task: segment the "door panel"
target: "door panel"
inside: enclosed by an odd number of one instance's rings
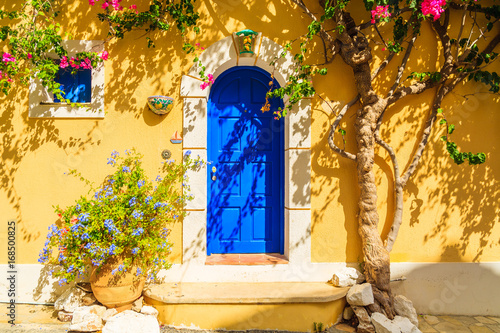
[[[283,252],[283,216],[284,212],[283,197],[284,131],[283,120],[274,120],[273,111],[282,106],[282,101],[278,99],[271,101],[271,110],[265,113],[261,111],[271,79],[268,73],[255,67],[240,67],[226,71],[217,78],[211,89],[208,105],[208,159],[213,163],[208,172],[207,253],[248,253]],[[216,172],[211,172],[212,167],[216,168]]]

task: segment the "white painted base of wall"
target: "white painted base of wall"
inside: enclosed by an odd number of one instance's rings
[[[394,282],[392,286],[394,294],[403,294],[413,301],[418,313],[433,314],[472,315],[485,315],[500,316],[500,261],[490,263],[392,263],[391,268],[393,278],[406,277],[406,281]],[[183,282],[298,282],[302,281],[315,282],[328,281],[336,270],[346,266],[345,263],[316,263],[302,265],[298,264],[255,266],[225,266],[221,265],[203,266],[186,264],[182,265],[174,265],[170,270],[163,273],[166,281]],[[59,287],[56,280],[45,278],[47,270],[41,265],[36,264],[30,265],[16,265],[17,274],[16,299],[17,303],[30,302],[50,302],[63,292],[63,288]],[[9,287],[7,265],[0,265],[0,302],[7,302],[10,298],[8,294]]]

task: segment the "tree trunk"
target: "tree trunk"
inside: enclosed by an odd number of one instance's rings
[[[358,110],[355,124],[357,145],[358,145],[357,162],[357,167],[358,185],[360,190],[359,207],[359,233],[361,238],[365,261],[364,265],[367,282],[371,283],[376,301],[381,305],[388,318],[393,319],[394,313],[391,291],[390,290],[390,258],[389,253],[384,246],[377,227],[379,219],[377,208],[377,189],[373,172],[374,154],[374,131],[377,113],[372,105],[368,105]],[[376,304],[371,310],[376,311],[382,310]]]
[[[376,303],[368,309],[372,311],[385,312],[388,318],[393,319],[395,314],[390,286],[390,256],[383,243],[377,227],[379,220],[377,209],[377,189],[373,172],[375,136],[376,125],[378,117],[387,106],[387,100],[381,98],[374,92],[371,82],[371,73],[369,62],[372,57],[368,42],[364,37],[347,35],[347,33],[342,33],[339,37],[341,44],[341,55],[344,61],[352,68],[362,107],[357,112],[355,124],[356,137],[358,150],[356,162],[357,166],[358,185],[360,190],[359,207],[359,234],[361,238],[365,262],[364,265],[367,282],[371,283]]]

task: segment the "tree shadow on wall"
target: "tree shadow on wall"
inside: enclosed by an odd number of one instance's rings
[[[497,247],[500,243],[492,234],[494,226],[499,222],[499,208],[500,194],[496,185],[500,169],[493,163],[498,149],[498,140],[481,141],[484,129],[494,116],[494,111],[483,107],[478,99],[485,101],[492,98],[497,104],[500,98],[489,95],[475,94],[466,99],[460,96],[473,91],[486,91],[487,88],[479,84],[467,83],[458,88],[456,93],[445,98],[442,106],[449,121],[457,126],[455,133],[451,136],[451,140],[456,142],[461,151],[484,151],[488,157],[485,164],[472,166],[467,163],[456,165],[446,151],[446,144],[439,139],[444,133],[444,127],[439,124],[439,118],[433,126],[431,136],[416,171],[409,180],[405,189],[405,207],[410,209],[410,216],[403,216],[403,223],[409,223],[409,227],[416,227],[421,221],[420,215],[428,211],[437,211],[435,219],[424,239],[424,244],[433,239],[440,239],[442,248],[453,248],[457,251],[448,251],[442,255],[442,261],[458,261],[470,251],[474,256],[472,261],[479,261],[485,249]],[[422,123],[412,115],[404,116],[398,115],[399,109],[389,111],[387,117],[397,117],[392,123],[401,127],[409,117],[409,123],[417,125],[418,131],[410,129],[411,136],[420,139],[423,129]],[[461,231],[461,237],[456,241],[454,236],[450,236],[450,230],[459,227]],[[392,124],[381,132],[386,136],[391,135]],[[404,149],[404,140],[395,146],[396,152]],[[399,159],[400,165],[406,170],[410,162]],[[418,144],[417,140],[413,145],[412,154],[416,151]],[[425,105],[425,96],[423,101],[417,101],[422,109]],[[392,223],[392,213],[385,222]],[[394,201],[392,193],[387,202]]]
[[[21,198],[16,189],[16,181],[23,181],[17,177],[17,173],[25,157],[37,151],[43,146],[49,144],[54,144],[60,149],[80,149],[85,146],[95,144],[92,139],[97,123],[82,137],[70,137],[66,139],[62,139],[57,125],[68,120],[62,119],[41,119],[29,118],[28,95],[28,88],[19,87],[16,94],[12,94],[7,97],[0,98],[4,110],[0,115],[0,136],[2,140],[3,149],[1,153],[0,174],[0,184],[7,197],[8,203],[13,209],[22,240],[28,243],[36,240],[40,237],[46,237],[38,232],[34,232],[27,226],[23,220],[21,205]]]

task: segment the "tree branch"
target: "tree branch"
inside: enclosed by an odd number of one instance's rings
[[[415,41],[417,39],[417,35],[418,34],[414,33],[403,58],[400,67],[399,65],[397,76],[395,80],[393,85],[388,93],[386,98],[392,96],[394,93],[399,84],[405,69],[411,52]]]
[[[336,117],[334,123],[332,124],[328,138],[328,142],[331,149],[343,157],[347,158],[351,160],[356,161],[357,159],[356,155],[345,151],[337,146],[334,141],[334,135],[339,124],[342,119],[350,107],[351,107],[358,101],[360,96],[359,97],[359,93],[355,98],[345,105]],[[320,98],[324,99],[320,95]]]
[[[456,47],[456,55],[455,57],[458,61],[459,48],[459,44],[463,30],[463,29],[465,25],[467,8],[467,4],[466,4],[463,10],[461,24],[457,38]]]
[[[385,246],[388,252],[391,251],[402,223],[403,211],[404,198],[403,197],[403,189],[404,187],[401,182],[400,171],[399,165],[397,159],[394,149],[390,145],[380,138],[379,131],[378,128],[375,132],[375,141],[387,151],[390,157],[393,164],[394,171],[395,189],[395,203],[393,215],[393,220],[392,224],[391,229],[385,242]]]
[[[371,80],[373,80],[390,62],[393,58],[394,58],[395,54],[394,52],[391,52],[388,56],[380,65],[372,74],[371,76]]]

